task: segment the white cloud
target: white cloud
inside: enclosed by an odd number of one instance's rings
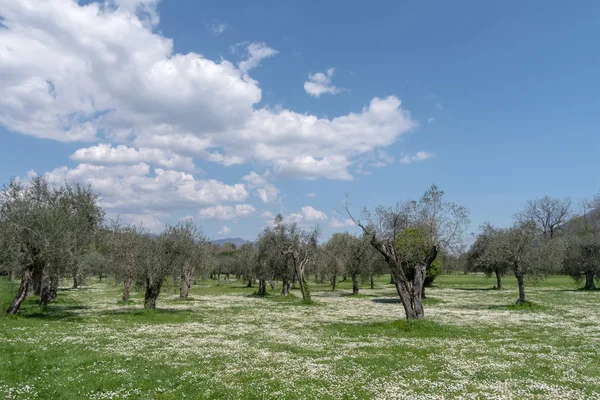
[[[415,162],[423,161],[430,158],[434,156],[434,154],[428,152],[420,151],[413,155],[404,155],[400,160],[401,163],[408,164]]]
[[[247,47],[248,57],[247,59],[239,63],[239,68],[242,73],[246,74],[250,70],[259,66],[261,61],[266,58],[271,57],[279,53],[264,43],[253,42]]]
[[[304,84],[304,88],[306,92],[310,95],[314,97],[319,97],[323,94],[335,94],[339,93],[343,90],[337,87],[332,84],[332,79],[335,69],[330,67],[325,73],[320,72],[313,74],[309,73],[308,79]]]
[[[341,221],[335,218],[332,218],[331,222],[331,226],[334,228],[339,228],[350,227],[355,226],[355,223],[351,220],[353,219],[345,219]]]
[[[137,226],[149,232],[157,232],[164,228],[164,223],[157,219],[155,215],[151,214],[122,213],[118,215],[119,219],[124,222]]]
[[[152,172],[148,164],[140,163],[133,165],[106,166],[86,164],[79,164],[76,168],[60,167],[46,174],[51,182],[63,183],[65,180],[89,184],[101,195],[100,204],[107,209],[122,212],[136,212],[152,210],[170,210],[201,205],[229,202],[243,201],[249,196],[243,184],[228,185],[216,180],[197,180],[190,174],[178,171],[157,168]]]
[[[306,222],[310,222],[322,220],[327,220],[328,218],[326,214],[310,206],[303,206],[299,212],[288,215],[285,219],[290,222],[295,222],[299,223]]]
[[[248,204],[240,204],[233,206],[229,206],[217,205],[213,207],[209,207],[200,209],[198,213],[200,219],[205,219],[230,220],[238,218],[248,217],[253,215],[256,210],[252,205]]]
[[[275,185],[268,183],[266,179],[262,176],[253,171],[252,170],[250,174],[243,177],[242,180],[246,182],[249,188],[256,189],[256,195],[265,203],[272,203],[276,202],[279,196],[280,191]]]
[[[246,44],[247,58],[237,64],[224,60],[213,61],[197,53],[175,53],[173,41],[155,29],[159,19],[155,0],[113,0],[110,7],[103,3],[79,4],[72,0],[0,0],[4,28],[0,30],[0,124],[22,134],[62,141],[96,141],[100,138],[106,143],[90,145],[75,152],[71,157],[82,164],[72,169],[64,167],[53,171],[53,175],[74,176],[93,183],[107,193],[112,193],[111,185],[123,189],[123,195],[102,195],[115,207],[123,204],[148,207],[167,207],[162,204],[218,203],[225,201],[244,201],[247,194],[243,184],[229,185],[214,180],[202,181],[180,171],[192,172],[194,157],[226,166],[250,163],[268,168],[275,177],[290,177],[300,179],[353,179],[349,170],[363,155],[389,146],[417,125],[395,96],[373,99],[361,110],[332,118],[322,118],[285,109],[259,106],[262,96],[260,86],[247,74],[264,60],[278,53],[263,42]],[[263,202],[277,202],[279,190],[269,182],[253,189]],[[151,170],[132,177],[120,175],[119,171],[141,163],[158,166],[155,177]],[[311,74],[313,83],[331,87],[332,69],[323,74]],[[137,185],[144,187],[142,194],[133,193]],[[202,188],[217,187],[216,195]]]
[[[223,226],[222,229],[217,232],[218,235],[224,235],[228,234],[231,230],[229,227],[225,226]]]
[[[436,120],[435,118],[431,117],[429,119],[428,117],[427,123],[430,124],[434,123]]]
[[[309,194],[308,192],[307,197],[316,197],[316,193],[312,192],[310,193]]]
[[[215,20],[213,20],[212,23],[207,26],[207,28],[208,32],[215,36],[218,36],[225,32],[228,28],[228,26],[226,23],[222,23]]]
[[[121,145],[114,147],[110,144],[101,144],[90,147],[76,150],[69,158],[79,162],[100,165],[130,165],[145,162],[165,168],[174,169],[179,169],[189,171],[193,171],[195,168],[192,158],[188,157],[184,157],[173,153],[172,151],[146,148],[141,148],[137,149]]]
[[[270,219],[270,220],[275,218],[275,214],[269,211],[265,211],[260,214],[261,218],[263,218]]]

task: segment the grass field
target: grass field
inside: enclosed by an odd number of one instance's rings
[[[142,294],[136,292],[130,305],[119,305],[120,287],[89,281],[89,286],[79,290],[60,290],[58,302],[45,309],[38,308],[35,297],[28,299],[18,317],[0,316],[0,399],[216,399],[235,398],[320,399],[329,398],[436,399],[449,398],[482,399],[595,399],[600,398],[600,292],[580,292],[567,277],[553,277],[527,288],[532,307],[512,307],[517,297],[515,280],[508,278],[503,291],[489,290],[495,281],[474,275],[442,276],[427,293],[426,320],[407,324],[395,290],[382,275],[375,290],[361,289],[361,296],[351,296],[347,282],[331,293],[325,285],[312,285],[314,304],[304,305],[295,290],[288,299],[274,293],[266,298],[258,298],[239,281],[218,287],[212,280],[194,287],[189,301],[179,301],[175,288],[166,288],[155,311],[142,310]],[[5,309],[17,285],[0,279],[0,305]]]

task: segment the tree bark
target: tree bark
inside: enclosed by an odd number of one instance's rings
[[[261,296],[265,296],[266,294],[266,280],[261,278],[260,280],[259,278],[258,295]]]
[[[283,280],[282,290],[281,294],[286,297],[289,293],[290,288],[290,284],[289,279],[285,278]]]
[[[332,291],[335,291],[337,282],[337,275],[335,274],[333,274],[331,282]]]
[[[76,289],[78,288],[78,286],[77,272],[76,270],[73,274],[73,287],[71,288]]]
[[[271,290],[275,290],[276,286],[275,282],[271,279],[269,280],[268,281],[268,282],[271,288]]]
[[[146,287],[144,303],[144,309],[156,309],[156,302],[158,297],[160,293],[162,282],[151,282],[148,278],[146,281]]]
[[[122,300],[124,303],[129,301],[130,295],[130,291],[132,283],[132,279],[131,277],[127,277],[124,282],[124,288],[123,293]]]
[[[502,288],[502,278],[499,270],[496,269],[495,272],[496,277],[497,281],[496,289],[499,290],[503,289]]]
[[[32,284],[32,278],[34,269],[33,265],[29,265],[24,269],[21,280],[19,288],[11,304],[6,312],[9,314],[14,315],[18,312],[23,302],[26,298],[28,294],[30,287]]]
[[[586,271],[585,274],[586,280],[584,288],[584,290],[595,290],[596,288],[594,280],[594,271]]]
[[[526,303],[524,285],[524,278],[522,274],[517,274],[516,277],[518,282],[519,294],[519,298],[516,303],[517,304]]]
[[[374,276],[371,272],[370,277],[370,288],[373,289],[375,288],[374,280]]]
[[[352,274],[353,292],[354,295],[357,295],[359,292],[359,286],[358,277],[356,274]]]
[[[392,284],[396,284],[396,281],[394,277],[393,273],[390,273],[390,282],[388,283]]]
[[[40,306],[47,306],[51,302],[56,300],[57,293],[58,287],[58,282],[59,278],[57,273],[49,271],[45,267],[42,282],[42,286],[40,294]]]
[[[31,288],[33,289],[33,293],[32,294],[36,296],[40,296],[41,292],[43,275],[44,267],[41,265],[34,265],[33,273],[32,278],[32,283]]]
[[[252,277],[251,277],[249,278],[248,279],[247,286],[245,286],[249,288],[252,287],[253,279]]]
[[[8,281],[10,282],[14,280],[14,270],[11,268],[8,274]]]
[[[181,278],[180,295],[180,299],[187,299],[189,294],[189,290],[190,290],[193,283],[194,267],[190,265],[186,265],[182,270]]]

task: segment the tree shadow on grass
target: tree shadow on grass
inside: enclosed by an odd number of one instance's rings
[[[79,321],[83,319],[83,317],[75,311],[86,310],[90,308],[88,307],[80,305],[50,305],[45,307],[38,307],[38,309],[22,310],[20,314],[23,318],[31,319],[56,320]]]
[[[401,299],[399,298],[376,298],[371,300],[375,303],[386,304],[401,304]]]
[[[502,291],[495,287],[483,288],[471,288],[463,287],[459,287],[457,288],[450,288],[451,290],[470,291]]]

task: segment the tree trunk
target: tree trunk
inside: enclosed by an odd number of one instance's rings
[[[101,271],[99,274],[99,282],[102,282],[103,273]]]
[[[56,300],[57,293],[58,287],[58,282],[59,278],[57,273],[48,271],[47,272],[48,268],[45,268],[42,281],[42,286],[40,294],[40,306],[47,306],[51,302]]]
[[[14,270],[11,268],[8,274],[8,281],[10,282],[14,280]]]
[[[261,278],[259,279],[258,294],[260,296],[265,296],[266,294],[266,280]]]
[[[390,284],[396,284],[396,281],[393,274],[394,273],[390,273]]]
[[[371,272],[370,277],[370,288],[373,289],[375,288],[374,280],[374,276]]]
[[[291,289],[295,289],[296,287],[296,276],[295,274],[291,274],[293,275],[292,278]]]
[[[162,282],[151,282],[147,278],[144,305],[144,309],[156,309],[156,302],[160,292]]]
[[[358,276],[355,274],[352,275],[353,290],[353,294],[356,295],[359,293],[359,289]]]
[[[227,279],[226,281],[228,285],[230,282],[230,273],[228,272],[226,274]]]
[[[426,265],[417,265],[415,268],[415,275],[413,281],[413,294],[412,299],[413,306],[415,313],[416,318],[419,319],[424,317],[424,312],[422,303],[424,287],[424,283],[426,272]]]
[[[495,273],[497,281],[496,289],[499,290],[503,289],[502,288],[502,278],[499,270],[495,270]]]
[[[276,286],[275,282],[271,279],[269,280],[268,281],[268,282],[272,290],[275,290]]]
[[[222,274],[219,272],[217,272],[217,280],[218,286],[220,286],[220,282],[221,280],[220,275]]]
[[[23,272],[19,288],[11,304],[6,312],[9,314],[15,315],[19,310],[23,302],[27,296],[31,285],[32,285],[32,279],[34,267],[31,265],[25,268]]]
[[[76,289],[78,288],[78,286],[77,272],[76,270],[73,274],[73,287],[71,288]]]
[[[44,267],[40,265],[35,265],[33,271],[31,288],[33,289],[33,293],[32,294],[38,297],[41,293],[43,274]]]
[[[193,266],[187,265],[182,270],[181,278],[180,295],[180,299],[187,299],[190,290],[193,283],[193,278],[195,271]]]
[[[286,297],[289,293],[290,288],[290,284],[289,279],[285,278],[283,280],[282,290],[281,294]]]
[[[132,278],[131,277],[127,277],[124,282],[124,288],[123,292],[122,301],[125,303],[129,301],[130,295],[130,291],[132,282]]]
[[[586,281],[585,283],[584,290],[595,290],[596,288],[594,280],[594,275],[595,275],[593,271],[586,271],[585,273]]]
[[[520,275],[516,275],[516,277],[518,282],[519,294],[519,298],[516,303],[517,304],[526,303],[524,287],[524,279],[523,275],[519,274]]]
[[[252,287],[253,279],[250,277],[248,280],[247,286],[245,286],[249,288]],[[260,285],[260,282],[259,283]]]
[[[300,271],[298,271],[298,280],[303,299],[304,301],[311,302],[311,296],[309,288],[308,283],[305,278],[304,274]]]
[[[332,291],[335,291],[337,282],[337,275],[335,274],[333,274],[331,282]]]
[[[343,274],[342,281],[340,282],[345,282],[347,279],[347,274]]]

